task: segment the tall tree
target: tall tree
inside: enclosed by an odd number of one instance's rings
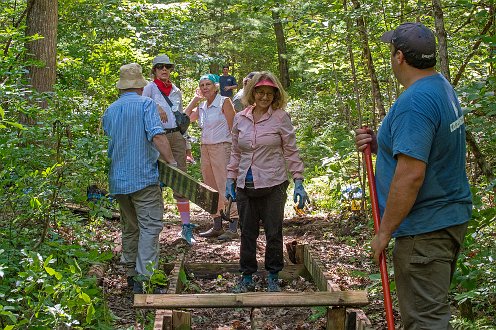
[[[440,65],[440,69],[441,73],[445,76],[448,81],[450,81],[449,61],[448,56],[448,49],[446,37],[447,36],[444,24],[444,17],[442,7],[441,0],[432,0],[433,10],[433,14],[435,22],[435,28],[438,41],[439,53]]]
[[[286,42],[284,34],[283,26],[281,20],[278,8],[272,8],[272,13],[273,25],[275,33],[278,52],[279,72],[281,82],[284,88],[290,87],[289,67],[287,57]]]
[[[58,13],[58,0],[28,0],[27,24],[26,35],[31,36],[38,34],[44,38],[29,42],[27,45],[28,52],[32,59],[42,63],[39,65],[32,65],[29,70],[29,77],[33,88],[39,92],[53,91],[53,87],[56,80],[56,57],[57,35]]]
[[[374,112],[377,110],[381,119],[386,115],[378,80],[373,62],[368,39],[368,35],[366,26],[365,21],[362,14],[360,14],[357,19],[358,30],[361,38],[362,45],[363,51],[363,55],[367,65],[369,76],[371,80],[371,85],[374,103],[375,103]],[[360,2],[357,0],[352,0],[355,10],[360,10]]]

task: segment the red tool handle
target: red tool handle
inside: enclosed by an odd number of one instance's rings
[[[378,232],[380,224],[380,215],[377,196],[371,153],[371,148],[369,143],[364,151],[364,152],[370,196],[374,223],[375,233]],[[386,317],[388,330],[395,330],[394,320],[388,275],[386,261],[384,251],[380,255],[379,262],[382,284]]]

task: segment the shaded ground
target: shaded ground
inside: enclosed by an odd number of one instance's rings
[[[380,287],[380,279],[372,281],[368,275],[380,272],[371,261],[365,247],[371,236],[370,226],[360,215],[348,214],[332,218],[322,216],[296,217],[289,211],[284,223],[284,243],[296,241],[300,244],[307,244],[311,247],[312,255],[323,263],[329,273],[330,279],[343,290],[368,290],[370,304],[362,308],[372,323],[372,329],[386,329]],[[166,210],[164,230],[161,235],[161,261],[170,263],[179,255],[186,254],[186,263],[235,263],[239,261],[239,239],[224,243],[220,243],[214,239],[209,240],[195,236],[198,242],[191,248],[178,237],[180,222],[175,212]],[[118,220],[108,223],[111,227],[111,235],[116,239],[116,256],[106,272],[103,282],[104,289],[111,310],[118,318],[116,325],[118,329],[131,329],[152,328],[153,320],[153,312],[138,312],[132,309],[133,294],[126,286],[124,269],[118,262],[120,243]],[[259,329],[325,329],[324,308],[263,308],[258,311]],[[203,309],[189,310],[192,314],[193,329],[250,329],[250,309]],[[226,273],[212,280],[189,278],[184,292],[193,293],[230,292],[240,275],[231,273]],[[289,282],[283,281],[281,287],[284,292],[310,292],[318,290],[316,285],[302,278]],[[208,215],[196,209],[191,217],[198,226],[196,233],[209,229],[211,222]],[[265,240],[262,229],[258,242],[257,255],[258,261],[263,263]],[[256,276],[257,291],[265,291],[266,284],[265,278]]]

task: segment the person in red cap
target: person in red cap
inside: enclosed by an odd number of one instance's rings
[[[287,169],[291,173],[294,180],[294,201],[299,203],[298,207],[303,208],[308,199],[303,184],[303,175],[304,165],[300,158],[294,129],[289,114],[284,110],[287,103],[287,95],[278,79],[272,73],[264,71],[255,75],[245,88],[243,103],[250,105],[235,115],[232,131],[232,147],[230,159],[227,169],[226,198],[231,198],[237,202],[241,233],[240,263],[241,279],[232,291],[236,293],[254,291],[255,286],[251,275],[257,271],[256,249],[260,220],[263,224],[266,238],[265,268],[269,273],[267,281],[267,292],[280,292],[278,276],[284,265],[283,254],[283,239],[282,228],[288,184]]]
[[[405,89],[392,106],[382,123],[377,136],[368,128],[357,129],[355,139],[357,148],[362,151],[370,144],[371,151],[377,153],[376,174],[377,195],[382,218],[378,232],[370,243],[375,262],[394,236],[393,261],[397,295],[404,329],[450,329],[450,308],[448,294],[458,255],[464,239],[472,209],[471,193],[466,173],[466,154],[464,117],[455,91],[448,81],[435,70],[436,58],[436,43],[434,33],[421,23],[404,23],[394,30],[384,33],[380,40],[389,44],[392,70],[396,78]]]

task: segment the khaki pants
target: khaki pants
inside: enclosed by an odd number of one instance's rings
[[[177,164],[177,168],[185,172],[187,171],[186,158],[186,141],[183,136],[179,131],[166,134],[166,136],[169,142],[173,156]],[[176,199],[181,199],[185,197],[179,195],[174,192],[172,196]]]
[[[127,270],[127,276],[134,276],[138,274],[146,275],[150,275],[153,273],[146,269],[148,264],[151,263],[153,269],[157,268],[159,255],[159,236],[163,226],[163,212],[164,208],[161,188],[157,185],[152,185],[131,194],[119,194],[115,195],[118,202],[121,216],[122,244],[122,252],[121,261],[125,266]]]
[[[394,274],[402,322],[405,330],[416,330],[420,329],[431,330],[441,330],[452,329],[449,323],[450,317],[450,308],[448,300],[448,294],[451,281],[456,265],[456,261],[467,229],[468,223],[454,226],[428,233],[412,236],[396,238],[393,253]]]
[[[219,193],[218,209],[216,213],[211,215],[214,217],[220,216],[219,210],[224,209],[228,203],[225,197],[227,174],[227,165],[230,159],[231,147],[231,143],[224,142],[226,143],[210,144],[201,144],[201,169],[204,183],[218,191]],[[230,216],[233,218],[238,218],[236,206],[236,203],[232,203]]]

